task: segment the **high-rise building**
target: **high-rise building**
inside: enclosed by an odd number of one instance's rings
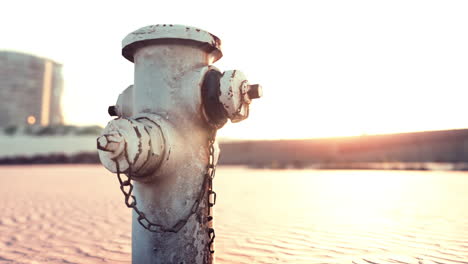
[[[61,106],[61,99],[63,88],[62,65],[49,59],[39,57],[22,53],[7,51],[0,51],[0,127],[4,127],[14,125],[32,125],[36,124],[44,126],[63,123],[63,118]]]

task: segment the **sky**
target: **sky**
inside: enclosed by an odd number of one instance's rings
[[[224,57],[214,64],[222,71],[236,69],[245,73],[251,83],[263,85],[264,97],[253,102],[248,119],[239,123],[227,124],[218,134],[223,138],[259,139],[310,138],[464,128],[468,127],[467,113],[468,69],[468,1],[252,1],[57,1],[29,1],[15,0],[2,3],[0,50],[11,50],[29,53],[52,59],[64,65],[65,90],[62,102],[66,124],[105,126],[110,119],[106,108],[115,103],[120,92],[133,82],[133,64],[121,56],[121,41],[128,33],[145,26],[155,24],[180,24],[198,27],[216,35],[221,39]]]

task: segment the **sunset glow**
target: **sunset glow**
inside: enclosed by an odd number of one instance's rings
[[[252,83],[260,83],[264,89],[264,98],[253,103],[249,119],[233,126],[228,124],[219,134],[223,138],[261,139],[327,137],[462,128],[468,127],[465,118],[468,108],[465,102],[468,80],[466,76],[468,69],[468,35],[463,33],[468,30],[468,3],[461,1],[394,1],[390,2],[358,1],[319,2],[295,1],[268,3],[268,13],[263,2],[240,1],[238,5],[208,1],[204,2],[180,1],[159,3],[142,1],[132,2],[133,7],[144,6],[135,13],[128,12],[128,6],[107,2],[12,1],[5,3],[7,11],[0,19],[4,26],[0,49],[16,50],[47,57],[64,64],[65,84],[63,102],[65,121],[69,124],[87,125],[92,124],[105,125],[109,119],[106,109],[115,102],[119,93],[133,82],[133,64],[122,58],[120,42],[128,33],[146,25],[162,23],[186,24],[204,29],[216,35],[222,40],[224,57],[214,65],[223,70],[238,69],[243,71]],[[257,19],[239,19],[240,15]]]

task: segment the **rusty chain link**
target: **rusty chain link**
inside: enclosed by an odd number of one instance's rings
[[[117,175],[120,185],[120,189],[125,197],[125,203],[128,208],[132,208],[138,215],[137,219],[141,226],[151,232],[171,232],[176,233],[184,227],[190,217],[196,212],[205,193],[205,187],[208,183],[208,213],[207,222],[213,221],[212,208],[216,202],[216,194],[213,190],[213,179],[215,176],[216,167],[215,152],[214,146],[216,137],[216,128],[211,133],[208,141],[209,153],[207,169],[199,194],[187,216],[181,219],[171,227],[166,227],[161,224],[155,223],[149,220],[147,216],[137,207],[137,202],[135,197],[132,193],[133,189],[131,168],[133,164],[128,161],[129,165],[129,170],[128,175],[124,174],[127,178],[126,180],[122,180],[122,174],[120,171],[119,163],[115,160],[114,160],[116,167]],[[214,246],[215,232],[213,228],[209,226],[208,231],[209,242],[208,249],[212,255],[214,252]],[[125,147],[124,155],[127,155]],[[129,190],[125,190],[127,186]]]
[[[216,202],[216,194],[213,189],[213,180],[215,176],[216,166],[215,153],[215,149],[214,147],[216,135],[216,131],[215,129],[209,139],[209,159],[207,168],[207,172],[205,176],[208,180],[208,214],[207,221],[209,222],[213,220],[213,214],[212,216],[213,207]],[[213,254],[214,252],[214,247],[215,231],[212,225],[208,230],[208,235],[210,240],[208,246],[210,253]]]

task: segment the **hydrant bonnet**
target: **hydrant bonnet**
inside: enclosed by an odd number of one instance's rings
[[[184,26],[185,25],[161,24],[160,24],[143,27],[127,35],[122,42],[122,55],[127,59],[132,62],[134,61],[134,55],[136,50],[141,47],[153,44],[155,45],[162,44],[185,44],[193,46],[197,46],[203,50],[207,51],[213,58],[213,62],[219,60],[222,56],[220,39],[216,36],[206,31],[197,28]]]

